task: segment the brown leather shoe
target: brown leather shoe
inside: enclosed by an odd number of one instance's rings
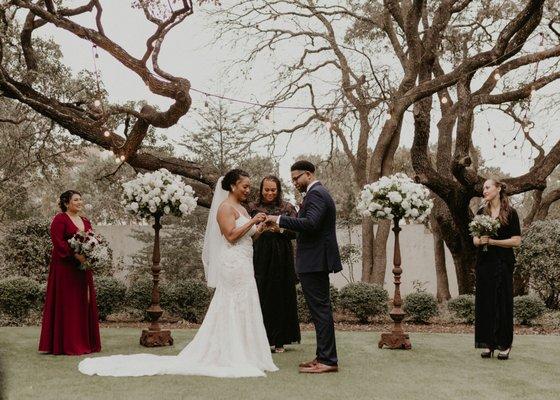
[[[323,373],[338,372],[338,366],[331,366],[320,363],[317,362],[317,363],[309,367],[300,367],[299,370],[300,373],[317,373],[315,374]]]
[[[311,361],[307,362],[303,362],[299,364],[299,367],[302,368],[307,368],[312,366],[318,363],[317,358],[316,358]]]

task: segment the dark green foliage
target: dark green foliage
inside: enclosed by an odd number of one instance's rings
[[[362,282],[352,283],[347,285],[340,290],[339,305],[341,309],[351,313],[358,319],[360,323],[367,323],[369,317],[373,317],[387,313],[389,296],[387,291],[380,286]]]
[[[475,299],[474,295],[459,295],[459,296],[448,301],[447,306],[451,313],[457,318],[469,324],[473,323],[475,319]]]
[[[432,294],[425,292],[416,292],[408,295],[404,298],[403,309],[409,316],[412,321],[420,323],[427,323],[430,319],[438,314],[437,299]]]

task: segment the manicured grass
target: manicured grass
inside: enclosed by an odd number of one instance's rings
[[[482,360],[472,345],[473,335],[447,334],[412,334],[413,351],[378,350],[377,345],[378,334],[365,332],[337,332],[340,363],[340,373],[311,376],[297,373],[297,363],[314,357],[314,333],[304,331],[302,344],[290,347],[286,353],[272,355],[280,371],[268,374],[267,378],[232,379],[180,376],[164,376],[129,378],[90,377],[78,373],[77,364],[84,357],[51,356],[38,354],[36,350],[39,331],[37,327],[19,328],[0,328],[0,361],[3,367],[4,397],[8,399],[136,399],[336,399],[397,399],[401,400],[446,399],[484,400],[513,399],[557,400],[560,396],[560,336],[516,336],[510,360],[503,362],[496,359]],[[194,335],[194,330],[177,330],[173,332],[176,345],[170,348],[146,349],[138,346],[139,330],[127,328],[109,328],[102,330],[103,355],[148,352],[156,354],[176,354]]]

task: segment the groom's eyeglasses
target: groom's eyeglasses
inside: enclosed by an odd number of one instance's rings
[[[302,173],[296,176],[297,177],[292,177],[292,182],[295,182],[293,183],[297,182],[300,177],[305,174],[305,173],[306,172]]]

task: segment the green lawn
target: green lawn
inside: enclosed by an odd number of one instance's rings
[[[297,373],[297,362],[314,358],[314,334],[305,331],[302,345],[294,346],[286,353],[272,356],[281,371],[268,374],[268,378],[231,379],[179,376],[165,376],[130,378],[89,377],[78,373],[77,364],[84,357],[74,357],[41,355],[36,352],[38,327],[0,328],[0,354],[3,370],[4,397],[8,399],[162,399],[396,399],[400,400],[445,399],[491,400],[506,399],[534,399],[543,400],[560,398],[560,336],[516,336],[510,361],[482,360],[472,345],[472,335],[438,334],[412,334],[413,351],[379,350],[376,345],[378,334],[361,332],[337,332],[337,338],[341,368],[339,373],[311,376]],[[177,330],[173,332],[176,345],[170,348],[146,349],[138,345],[139,329],[102,329],[103,355],[149,351],[158,354],[176,354],[195,333],[191,330]]]

